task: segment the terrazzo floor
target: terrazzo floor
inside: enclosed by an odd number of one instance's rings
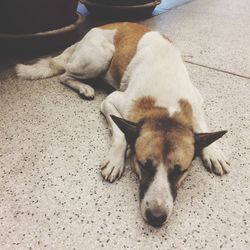
[[[95,101],[87,101],[79,98],[77,94],[59,83],[57,77],[31,82],[16,78],[13,65],[1,60],[0,75],[0,215],[0,249],[81,249],[96,250],[103,249],[184,250],[203,249],[210,250],[223,249],[250,250],[250,157],[249,153],[250,101],[249,95],[250,77],[250,2],[246,0],[237,1],[217,0],[196,0],[143,22],[167,34],[177,45],[181,49],[193,82],[200,90],[205,98],[207,119],[212,130],[228,129],[229,133],[219,141],[220,146],[231,159],[232,170],[229,175],[222,177],[212,175],[203,168],[199,158],[194,161],[192,171],[179,191],[173,214],[168,224],[159,229],[155,229],[145,224],[140,215],[138,197],[138,182],[136,176],[127,168],[123,177],[112,185],[101,178],[99,167],[108,151],[110,140],[106,122],[99,110],[100,104],[107,94],[104,90],[97,89]]]

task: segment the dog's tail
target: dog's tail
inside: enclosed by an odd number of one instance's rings
[[[63,53],[53,58],[50,57],[45,59],[41,59],[36,63],[32,65],[17,64],[16,68],[16,73],[18,77],[31,80],[48,78],[57,75],[62,74],[65,70],[65,65],[70,57],[74,51],[76,47],[77,43],[63,51]]]

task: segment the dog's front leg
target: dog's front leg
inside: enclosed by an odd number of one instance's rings
[[[116,179],[121,177],[124,170],[125,164],[125,158],[127,143],[124,135],[111,118],[111,114],[116,116],[121,117],[120,111],[119,107],[122,105],[123,97],[123,92],[115,91],[106,98],[103,102],[101,106],[101,111],[105,116],[109,125],[112,135],[112,142],[110,150],[107,158],[104,164],[103,164],[101,173],[105,180],[112,182]]]
[[[204,165],[209,172],[212,172],[218,175],[222,175],[228,173],[230,170],[230,165],[225,155],[224,154],[215,142],[204,148],[201,152],[201,158],[202,160]],[[205,120],[203,110],[199,109],[198,111],[194,112],[194,119],[195,117],[194,125],[194,129],[195,133],[207,133],[209,130]]]

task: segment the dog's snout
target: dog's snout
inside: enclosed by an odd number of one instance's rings
[[[159,227],[160,226],[165,222],[167,218],[167,214],[164,210],[160,209],[156,209],[152,210],[148,209],[146,211],[146,217],[149,223],[150,224],[155,227]]]

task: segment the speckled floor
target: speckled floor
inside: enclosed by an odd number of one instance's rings
[[[229,175],[221,178],[206,172],[199,160],[195,160],[191,173],[180,189],[173,214],[168,224],[157,230],[145,224],[141,218],[138,206],[138,184],[135,176],[128,168],[120,181],[110,184],[103,181],[99,172],[99,166],[108,151],[110,139],[106,123],[99,110],[100,103],[107,96],[104,91],[98,90],[94,101],[81,100],[76,93],[59,84],[57,76],[51,79],[32,82],[16,79],[13,68],[2,63],[0,77],[0,198],[0,249],[125,249],[161,250],[173,249],[182,250],[207,249],[246,250],[250,249],[250,177],[249,154],[250,100],[249,96],[250,76],[250,15],[250,4],[248,0],[237,1],[217,0],[197,0],[146,21],[148,25],[165,33],[180,47],[186,60],[190,62],[187,66],[193,81],[200,89],[206,101],[206,111],[210,125],[214,129],[229,129],[229,133],[219,141],[222,148],[231,158],[232,170]]]

